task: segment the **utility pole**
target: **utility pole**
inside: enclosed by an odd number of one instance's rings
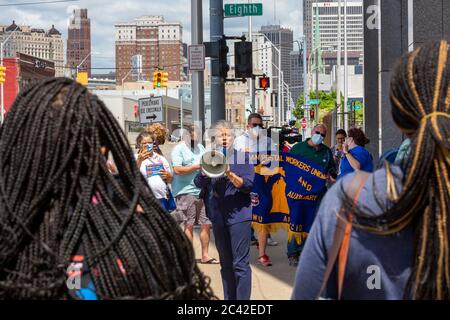
[[[255,89],[255,82],[252,77],[249,80],[249,90],[251,99],[252,109],[251,107],[252,113],[255,113],[257,110],[256,106]],[[248,22],[249,26],[248,27],[249,41],[252,42],[252,56],[253,54],[253,43],[252,24],[252,16],[249,16],[248,18]],[[252,0],[248,0],[248,4],[252,4]]]
[[[192,113],[194,124],[198,126],[202,133],[202,135],[205,129],[205,125],[204,94],[204,71],[192,71]],[[191,39],[192,45],[203,44],[203,29],[202,6],[202,0],[191,0],[191,18],[192,30]]]
[[[319,102],[320,104],[319,96],[319,64],[320,66],[319,59],[319,50],[320,46],[319,29],[319,10],[318,1],[316,0],[316,12],[315,10],[316,16],[315,37],[316,49],[315,53],[316,57],[315,59],[316,63],[316,98]],[[319,104],[315,104],[315,124],[316,126],[319,122]]]
[[[344,0],[344,128],[347,132],[349,128],[349,122],[348,97],[348,61],[347,40],[347,0]]]
[[[342,42],[341,26],[342,20],[341,18],[342,0],[338,0],[338,28],[337,55],[336,78],[336,99],[337,127],[338,127],[342,128],[341,124],[342,122],[342,118],[341,101],[341,97],[340,76],[341,62],[342,56],[341,58],[342,45],[341,40]]]
[[[278,59],[278,126],[280,126],[281,128],[282,122],[281,124],[282,118],[281,120],[282,114],[281,116],[282,96],[282,85],[283,87],[282,80],[281,61],[281,30],[279,33],[279,40]]]
[[[222,77],[218,76],[212,76],[211,83],[211,123],[213,124],[218,121],[226,119],[225,108],[225,83]],[[216,42],[220,40],[224,34],[223,13],[223,0],[210,0],[210,42]],[[218,69],[219,62],[219,58],[211,57],[211,70]],[[197,1],[201,3],[201,0]]]

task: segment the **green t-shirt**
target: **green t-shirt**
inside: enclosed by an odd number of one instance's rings
[[[320,145],[319,149],[314,148],[308,144],[309,140],[297,144],[291,149],[290,153],[301,156],[308,160],[320,165],[325,169],[328,174],[330,169],[337,168],[330,148],[323,144]]]

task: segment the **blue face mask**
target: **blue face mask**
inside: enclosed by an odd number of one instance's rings
[[[319,134],[314,134],[312,137],[312,141],[314,145],[321,145],[323,143],[324,139],[324,137],[323,137]]]
[[[154,144],[148,144],[147,146],[147,150],[150,152],[152,152],[154,147]]]

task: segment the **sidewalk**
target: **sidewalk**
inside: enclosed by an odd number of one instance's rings
[[[289,266],[286,253],[287,234],[281,230],[278,234],[272,235],[273,239],[280,243],[275,247],[268,247],[267,252],[271,259],[273,264],[271,267],[264,267],[257,264],[258,253],[255,245],[251,247],[252,288],[252,300],[289,300],[292,292],[296,269]],[[215,294],[221,299],[223,299],[223,291],[220,270],[220,265],[205,265],[199,264],[200,269],[211,278],[211,286]],[[201,248],[198,234],[199,230],[196,228],[194,238],[194,248],[197,259],[201,258]],[[209,251],[211,257],[219,259],[212,234]]]

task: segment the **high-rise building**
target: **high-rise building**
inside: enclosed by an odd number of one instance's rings
[[[64,76],[64,43],[60,32],[53,25],[51,29],[47,31],[37,28],[32,28],[29,26],[17,26],[14,20],[12,25],[0,27],[0,42],[2,42],[14,32],[14,35],[4,44],[4,58],[16,58],[19,52],[37,58],[54,62],[56,76]]]
[[[260,33],[264,34],[273,44],[277,48],[280,50],[281,56],[281,70],[284,75],[284,82],[290,85],[290,54],[293,49],[293,31],[290,29],[281,27],[280,25],[268,25],[261,27]],[[272,66],[272,74],[278,74],[277,67],[278,69],[278,52],[274,52],[273,56],[272,56],[275,66]]]
[[[303,57],[301,52],[297,51],[292,51],[290,54],[290,69],[291,76],[290,83],[290,89],[294,102],[296,103],[298,99],[303,93],[304,89],[303,64]]]
[[[338,25],[338,0],[305,0],[303,3],[304,31],[307,41],[308,55],[312,52],[314,40],[314,33],[316,29],[316,20],[318,20],[318,28],[320,36],[320,43],[321,51],[337,51]],[[363,52],[364,44],[363,0],[347,0],[347,43],[348,51],[354,51]],[[344,1],[341,1],[341,39],[342,51],[344,48]]]
[[[73,73],[75,73],[77,69],[80,70],[87,71],[89,76],[91,76],[91,27],[90,20],[88,17],[88,9],[74,9],[72,17],[68,28],[67,51],[67,64]]]
[[[145,80],[152,79],[154,69],[158,67],[164,69],[169,75],[169,81],[182,81],[186,79],[183,71],[184,57],[182,38],[182,26],[180,22],[166,22],[163,16],[142,16],[131,22],[115,24],[116,34],[116,54],[117,84],[124,82],[136,80],[128,68],[131,68],[133,55],[142,55],[142,65],[143,65],[141,78]]]

